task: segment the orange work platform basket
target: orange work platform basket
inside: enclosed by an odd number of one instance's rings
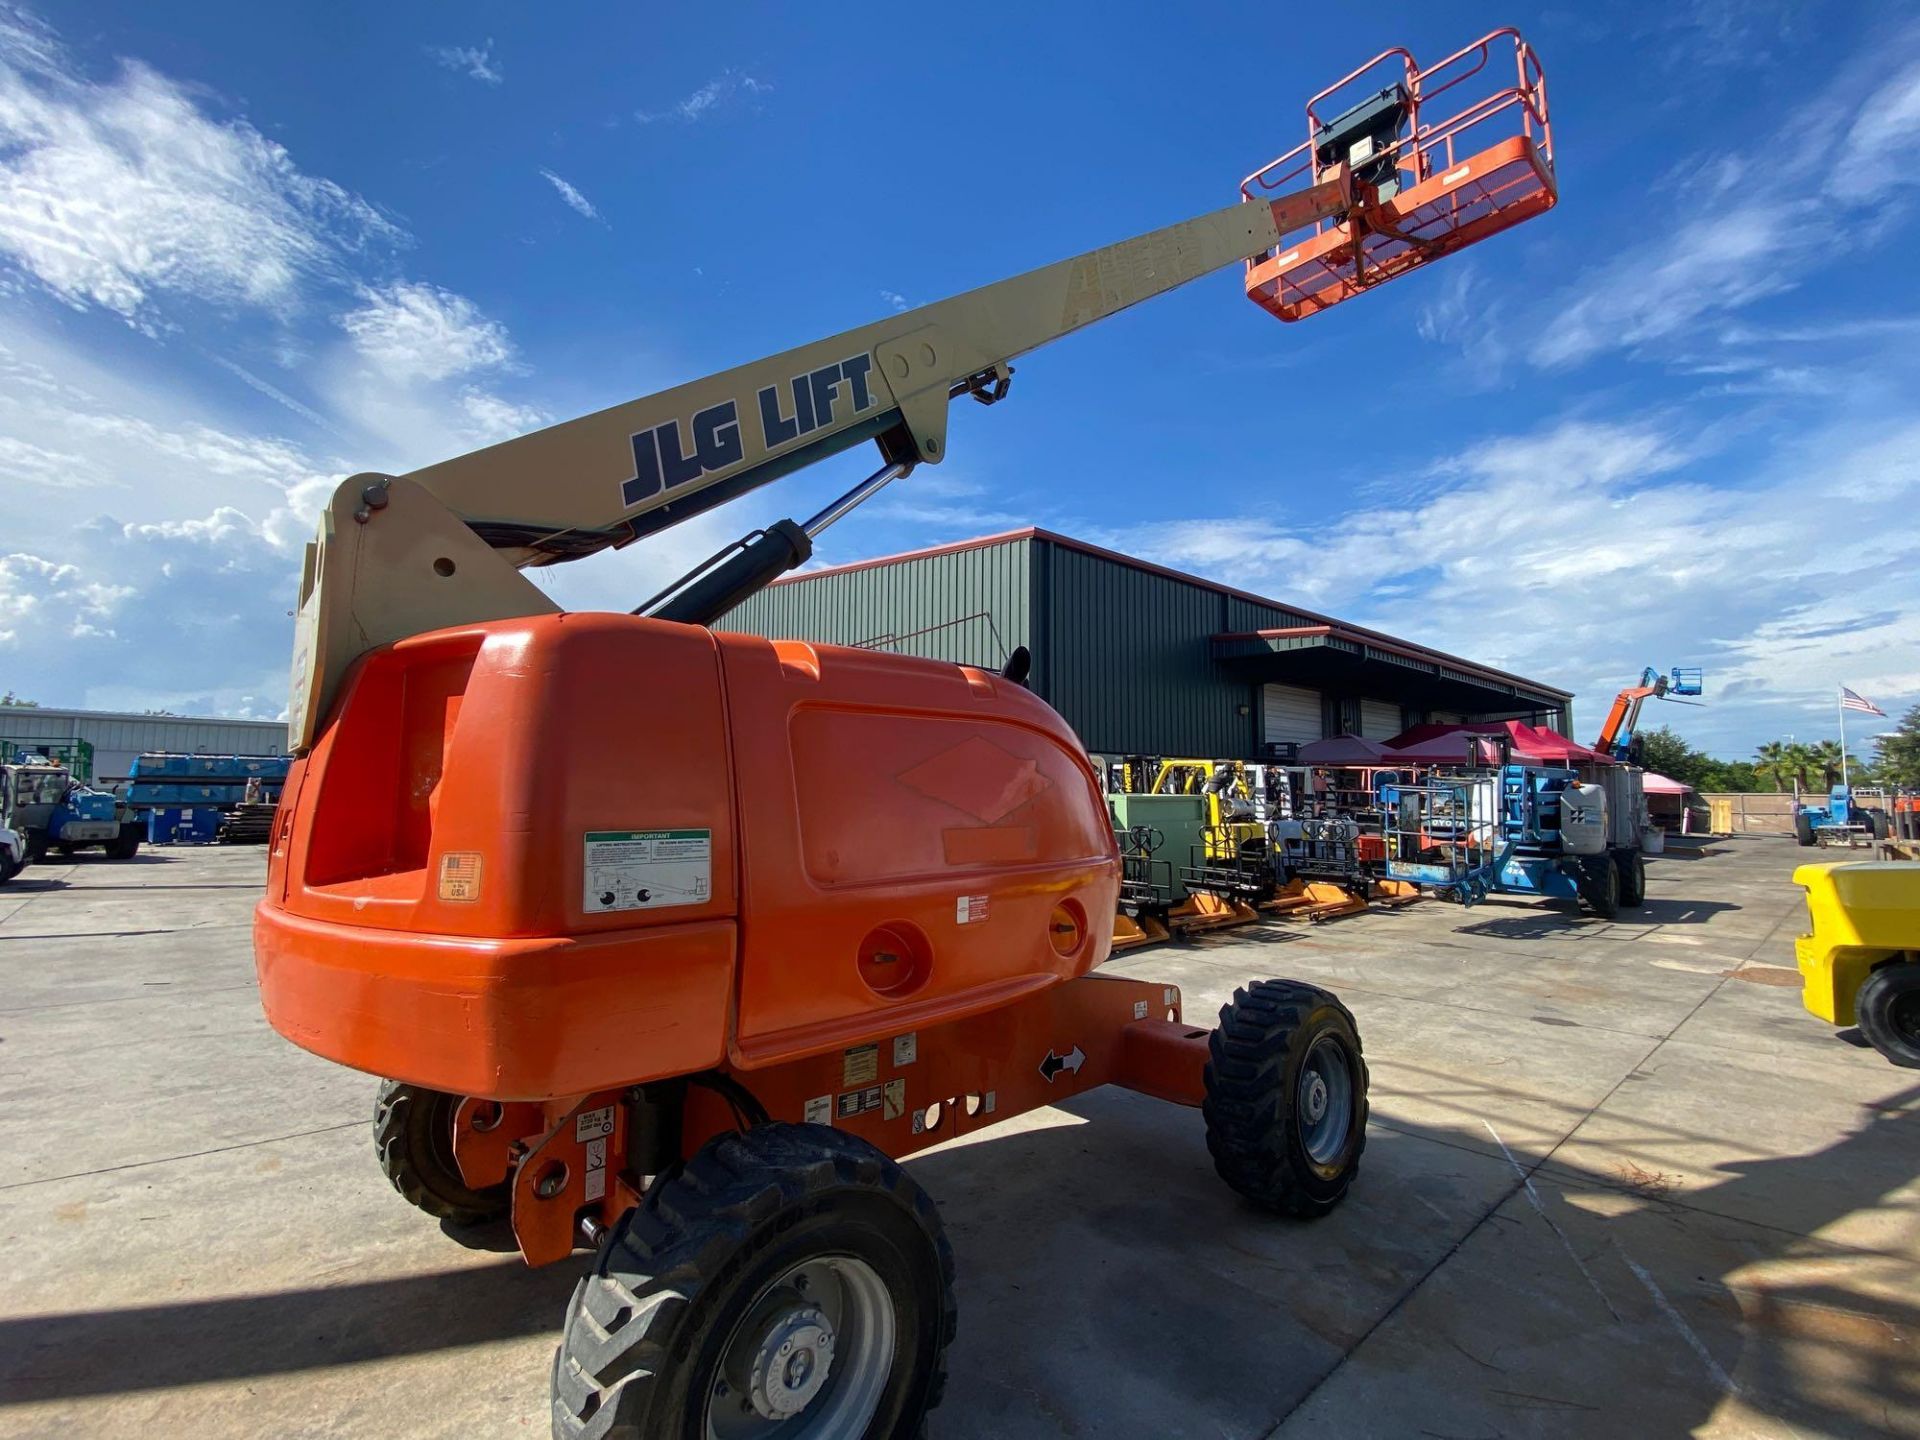
[[[1251,202],[1329,177],[1344,163],[1352,175],[1353,206],[1346,215],[1286,234],[1274,248],[1248,260],[1244,286],[1251,300],[1284,321],[1296,321],[1549,210],[1557,200],[1544,74],[1532,49],[1516,30],[1504,27],[1423,69],[1406,49],[1390,49],[1313,97],[1306,106],[1308,139],[1243,181],[1241,195]]]

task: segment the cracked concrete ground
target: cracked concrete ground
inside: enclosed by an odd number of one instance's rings
[[[1790,842],[1748,839],[1650,865],[1650,905],[1612,925],[1549,906],[1498,901],[1467,911],[1433,902],[1313,926],[1270,924],[1122,957],[1112,969],[1180,983],[1190,1017],[1209,1014],[1244,980],[1279,973],[1334,987],[1357,1015],[1373,1071],[1373,1119],[1362,1173],[1346,1205],[1317,1224],[1279,1222],[1247,1209],[1212,1176],[1197,1113],[1106,1090],[930,1151],[908,1165],[940,1203],[960,1262],[961,1329],[932,1440],[972,1437],[1828,1436],[1920,1433],[1920,1073],[1898,1070],[1801,1012],[1790,944],[1803,919]],[[566,1296],[588,1257],[536,1272],[481,1242],[466,1249],[385,1187],[367,1137],[373,1082],[297,1051],[266,1028],[254,991],[247,924],[263,861],[257,850],[179,850],[32,868],[0,893],[0,1236],[0,1436],[480,1436],[545,1433],[547,1368]]]

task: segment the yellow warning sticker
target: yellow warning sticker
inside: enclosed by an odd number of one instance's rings
[[[896,1079],[885,1084],[882,1088],[882,1112],[883,1120],[892,1120],[900,1118],[905,1113],[905,1098],[906,1080]]]
[[[850,1088],[869,1085],[877,1079],[879,1067],[879,1047],[877,1043],[848,1049],[843,1054],[843,1086]]]
[[[440,900],[452,902],[475,902],[481,897],[482,855],[478,852],[448,852],[441,857],[438,880],[438,896]]]

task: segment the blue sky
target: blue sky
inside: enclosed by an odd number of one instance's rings
[[[1831,734],[1837,681],[1895,712],[1920,700],[1920,291],[1910,266],[1920,187],[1920,26],[1897,4],[1557,6],[1530,19],[1476,4],[1276,15],[1273,7],[1032,6],[977,18],[929,7],[658,7],[0,4],[0,686],[56,704],[280,714],[299,549],[330,486],[357,469],[402,471],[1227,203],[1240,177],[1297,141],[1304,97],[1390,43],[1430,58],[1518,17],[1549,72],[1563,203],[1547,217],[1296,327],[1266,318],[1227,272],[1028,357],[1006,405],[957,414],[951,453],[828,535],[818,558],[832,563],[1036,522],[1575,689],[1583,731],[1643,664],[1705,666],[1709,705],[1656,715],[1718,753]],[[860,451],[632,549],[542,574],[563,604],[624,608],[743,528],[811,509],[872,466]]]

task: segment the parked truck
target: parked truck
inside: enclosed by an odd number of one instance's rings
[[[100,848],[113,860],[131,859],[138,851],[144,828],[142,818],[111,793],[80,782],[67,767],[28,757],[24,762],[0,766],[7,773],[10,804],[5,818],[9,828],[19,833],[27,861],[41,861],[50,850],[67,857],[85,849]]]

